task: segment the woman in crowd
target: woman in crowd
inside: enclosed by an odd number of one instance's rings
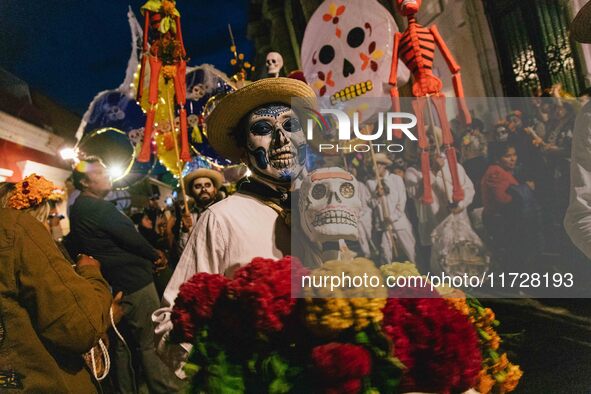
[[[82,354],[88,351],[105,333],[109,325],[109,308],[111,304],[111,296],[108,285],[101,275],[99,262],[88,256],[81,256],[74,269],[57,248],[48,230],[47,220],[50,211],[49,200],[55,185],[41,177],[33,175],[16,184],[0,184],[0,291],[0,392],[15,390],[19,391],[47,393],[98,392],[84,363]]]
[[[497,143],[492,146],[492,162],[489,166],[481,182],[482,201],[484,206],[483,217],[484,224],[491,242],[492,250],[496,252],[496,261],[505,263],[502,269],[515,272],[521,272],[534,255],[540,250],[540,237],[538,221],[538,207],[533,192],[536,186],[532,181],[520,182],[514,175],[518,158],[515,147],[508,143]]]

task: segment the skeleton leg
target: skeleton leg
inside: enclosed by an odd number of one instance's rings
[[[423,116],[423,112],[426,104],[426,98],[420,97],[413,100],[412,105],[417,119],[418,137],[418,143],[420,152],[421,168],[423,179],[423,191],[422,202],[425,204],[431,204],[433,200],[431,185],[429,150],[429,142],[426,133]]]
[[[460,183],[457,167],[457,160],[455,148],[453,146],[453,137],[451,133],[445,110],[445,96],[440,95],[438,96],[432,96],[432,101],[437,111],[442,131],[442,137],[446,155],[451,175],[453,187],[452,198],[454,203],[461,202],[464,198],[464,192]]]

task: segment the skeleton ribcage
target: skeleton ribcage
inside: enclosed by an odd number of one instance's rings
[[[425,73],[430,74],[433,66],[434,53],[435,49],[435,43],[434,38],[429,29],[417,24],[411,24],[402,36],[400,43],[399,51],[400,57],[415,77],[419,73]]]

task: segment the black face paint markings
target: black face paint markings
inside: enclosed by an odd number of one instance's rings
[[[272,133],[274,128],[273,129],[273,125],[268,121],[262,120],[254,123],[250,128],[250,132],[255,135],[268,135]]]
[[[253,115],[258,116],[268,116],[276,118],[283,114],[284,113],[290,111],[291,109],[290,107],[283,105],[269,105],[257,109],[253,111]]]

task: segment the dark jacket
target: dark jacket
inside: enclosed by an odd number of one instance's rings
[[[10,209],[0,209],[0,392],[17,392],[54,393],[95,393],[96,389],[81,355],[90,349],[106,331],[108,327],[111,296],[108,286],[97,268],[88,266],[82,267],[75,271],[56,246],[47,229],[29,214]]]
[[[153,282],[153,263],[159,257],[155,249],[139,234],[132,221],[122,213],[110,202],[81,194],[71,208],[71,232],[68,238],[69,250],[73,256],[82,253],[92,256],[101,262],[101,269],[104,276],[112,287],[115,295],[119,290],[127,295],[139,290]]]

